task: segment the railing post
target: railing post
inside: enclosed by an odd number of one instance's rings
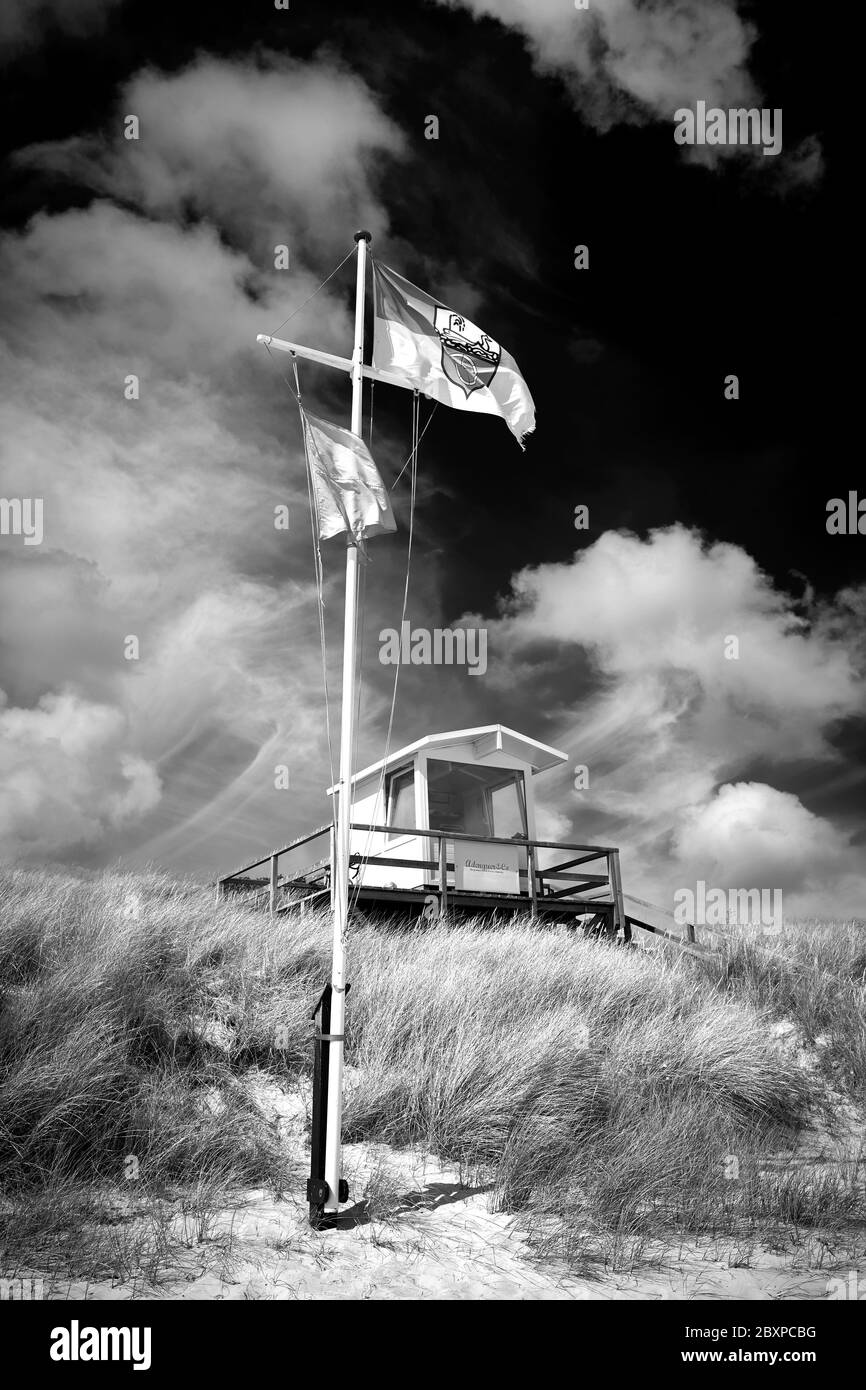
[[[271,856],[270,863],[269,890],[269,911],[271,915],[275,915],[277,903],[278,867],[278,856],[275,854]]]
[[[614,906],[614,915],[615,927],[617,931],[622,931],[623,940],[628,941],[630,937],[630,930],[626,922],[620,867],[619,850],[612,850],[608,856],[608,873],[610,881]]]
[[[447,911],[447,840],[445,834],[440,831],[438,838],[439,879],[440,897],[440,917],[444,917]]]
[[[536,918],[538,914],[538,885],[536,875],[536,854],[534,842],[527,841],[527,865],[528,885],[532,908],[532,918]]]

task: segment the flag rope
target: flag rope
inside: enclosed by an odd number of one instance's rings
[[[424,428],[415,441],[413,434],[413,446],[405,462],[389,490],[392,494],[403,475],[403,474],[416,457],[418,447],[423,439],[435,413],[439,402],[434,400],[432,409]],[[413,392],[413,405],[419,394],[417,390]],[[413,422],[415,418],[413,410]]]
[[[355,252],[356,248],[354,244],[343,259],[310,296],[297,307],[270,336],[275,337],[287,323],[312,301],[315,297],[329,282]]]
[[[305,471],[310,512],[317,602],[317,610],[324,695],[325,699],[326,732],[331,780],[330,785],[335,786],[333,741],[331,732],[330,699],[327,670],[327,653],[324,611],[324,575],[319,534],[320,527],[317,501],[312,483],[312,473],[308,448],[307,432],[296,357],[293,353],[292,360],[295,382],[294,390],[285,374],[277,368],[289,391],[293,395],[299,410],[305,461]],[[336,799],[332,797],[331,821],[336,835]],[[276,362],[268,345],[269,356]]]
[[[407,464],[411,461],[410,484],[410,503],[406,566],[401,616],[401,629],[406,616],[410,579],[415,509],[417,490],[417,462],[419,445],[426,429],[419,435],[420,413],[420,394],[414,389],[412,409],[412,447]],[[375,819],[375,807],[384,793],[396,705],[400,667],[399,661],[395,666],[394,679],[384,755],[371,821]],[[362,884],[362,873],[359,873],[350,904],[353,912],[358,901]],[[368,858],[374,831],[368,831],[363,858]],[[382,809],[387,824],[387,804]],[[427,426],[432,418],[432,411]]]
[[[294,389],[286,375],[276,367],[298,407],[304,448],[306,478],[311,520],[319,631],[331,785],[335,785],[334,760],[330,713],[330,698],[327,671],[327,651],[324,612],[324,574],[319,535],[320,524],[309,453],[305,409],[303,403],[296,356],[292,353],[292,362],[295,384]],[[417,468],[419,447],[435,413],[438,402],[433,402],[433,407],[424,427],[420,430],[420,393],[416,388],[412,394],[411,449],[389,492],[393,492],[408,466],[410,470],[410,500],[407,551],[401,617],[401,629],[406,617],[410,581],[417,485]],[[377,801],[383,795],[392,738],[401,663],[396,663],[382,769],[376,796]],[[361,590],[356,611],[355,648],[360,655],[364,623],[366,619],[366,565],[361,565]],[[355,728],[359,727],[363,677],[363,662],[359,661]],[[362,882],[360,871],[350,898],[350,912],[356,908]],[[363,858],[368,858],[374,832],[368,831]],[[336,804],[332,796],[331,821],[336,833]],[[371,392],[370,440],[372,444],[373,417]],[[269,355],[276,364],[270,346],[266,344]],[[382,813],[388,815],[386,805]],[[352,765],[355,761],[353,748]]]
[[[366,621],[366,589],[367,565],[363,563],[360,568],[358,601],[356,606],[355,623],[355,646],[356,660],[355,683],[357,690],[354,727],[356,731],[360,728],[360,719],[362,699],[364,666],[362,657],[363,653],[363,638]],[[353,900],[351,889],[351,884],[347,884],[347,918],[345,926],[345,934],[348,939],[351,926],[351,915],[357,901],[357,889]],[[356,763],[356,743],[352,744],[350,768],[353,777]],[[358,878],[358,885],[360,885],[361,874],[359,869]]]

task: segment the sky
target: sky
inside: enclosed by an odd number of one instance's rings
[[[0,535],[0,849],[6,862],[160,867],[205,881],[327,821],[329,768],[313,557],[298,414],[279,359],[254,340],[281,327],[295,340],[348,356],[355,277],[352,258],[317,291],[368,227],[374,256],[482,326],[517,359],[536,403],[538,424],[523,453],[500,420],[439,407],[421,442],[407,617],[414,627],[478,626],[487,630],[488,668],[401,667],[391,748],[440,730],[500,722],[563,750],[570,761],[535,784],[544,835],[620,845],[626,890],[663,903],[694,883],[783,889],[789,913],[864,916],[866,818],[863,678],[866,538],[827,534],[827,502],[864,486],[843,431],[848,368],[841,355],[830,224],[836,152],[826,57],[810,9],[727,0],[590,0],[585,12],[560,0],[469,0],[209,6],[116,0],[7,0],[1,16],[3,207],[0,259],[2,497],[44,499],[42,544]],[[379,662],[380,631],[400,623],[410,507],[406,472],[392,491],[398,532],[372,541],[365,571],[359,767],[384,753],[394,669]],[[781,112],[782,150],[676,143],[675,111],[699,103]],[[389,488],[409,454],[411,395],[382,385],[365,402],[364,434]],[[328,680],[337,734],[343,546],[323,545]],[[350,396],[344,376],[301,363],[303,399],[317,413],[347,426]],[[274,528],[278,506],[289,507],[289,531]],[[589,787],[574,790],[576,766],[589,768]],[[577,505],[589,507],[588,529],[574,527]],[[289,247],[289,269],[275,268],[278,245]],[[575,247],[588,247],[588,269],[575,268]],[[289,768],[289,789],[275,787],[276,767]]]

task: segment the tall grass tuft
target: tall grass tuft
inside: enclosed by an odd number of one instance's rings
[[[746,1221],[847,1219],[863,1197],[859,1168],[841,1185],[769,1181],[761,1169],[761,1152],[789,1141],[821,1111],[824,1080],[771,1034],[783,998],[801,1022],[807,1005],[788,978],[733,954],[721,966],[655,956],[524,922],[495,927],[480,920],[456,926],[357,928],[351,938],[346,1138],[422,1147],[478,1175],[501,1209],[519,1213],[543,1242],[575,1262],[598,1252],[615,1261],[632,1259],[660,1233],[721,1230]],[[234,902],[215,905],[208,890],[155,874],[74,876],[16,870],[0,875],[0,1247],[38,1226],[40,1209],[54,1238],[63,1223],[63,1192],[70,1215],[98,1189],[127,1191],[131,1158],[139,1190],[160,1193],[203,1181],[223,1191],[262,1185],[301,1190],[303,1155],[287,1154],[257,1101],[249,1070],[289,1079],[308,1074],[311,1063],[311,1010],[329,974],[331,925],[326,912],[274,918]],[[832,1007],[810,1003],[814,1026],[832,1027]],[[732,1157],[742,1176],[730,1178]]]
[[[837,922],[802,920],[787,922],[779,936],[760,938],[749,928],[727,928],[718,956],[705,961],[702,968],[727,996],[746,1001],[751,1007],[769,1012],[774,1019],[794,1024],[802,1041],[815,1052],[817,1063],[826,1081],[859,1102],[866,1100],[866,921]]]
[[[285,1160],[241,1079],[244,1058],[263,1049],[267,1009],[249,1015],[255,981],[267,993],[267,973],[279,968],[279,948],[260,917],[236,908],[213,914],[201,890],[161,878],[112,875],[93,881],[20,872],[3,875],[0,938],[0,1181],[7,1192],[51,1180],[124,1181],[132,1169],[143,1186],[191,1180],[205,1166],[228,1182],[278,1181]]]
[[[492,932],[479,925],[386,935],[370,933],[357,940],[348,1047],[356,1070],[345,1117],[350,1137],[375,1137],[399,1144],[420,1144],[467,1167],[489,1171],[500,1207],[536,1218],[553,1218],[572,1255],[576,1232],[584,1249],[600,1249],[600,1235],[628,1231],[632,1238],[708,1223],[718,1208],[735,1224],[733,1194],[743,1188],[726,1177],[732,1156],[746,1169],[759,1149],[789,1139],[820,1109],[821,1097],[813,1076],[772,1039],[766,1013],[724,996],[686,960],[673,963],[561,931],[522,924]]]

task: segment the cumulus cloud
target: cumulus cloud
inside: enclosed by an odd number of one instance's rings
[[[44,541],[26,549],[14,535],[2,539],[3,766],[9,774],[0,828],[4,852],[24,858],[89,852],[101,859],[123,851],[188,868],[185,852],[196,843],[199,863],[216,866],[291,832],[292,807],[327,784],[318,634],[302,456],[295,407],[255,333],[274,330],[292,306],[307,299],[350,242],[358,207],[374,229],[386,228],[371,176],[376,159],[399,150],[399,138],[359,82],[328,65],[240,64],[203,60],[179,75],[142,74],[122,95],[118,110],[139,112],[147,153],[115,134],[31,150],[27,160],[87,182],[100,195],[87,207],[41,216],[0,242],[0,364],[7,386],[0,411],[4,493],[44,499]],[[351,341],[346,272],[292,320],[299,338],[344,350]],[[306,393],[321,409],[334,385],[306,376]],[[294,797],[274,791],[275,764],[289,765]],[[274,271],[274,243],[291,245],[291,273]],[[376,554],[381,588],[388,588],[390,550]],[[289,533],[273,526],[277,506],[289,506]],[[138,659],[126,659],[129,636],[138,641]],[[126,399],[126,385],[135,376],[139,398]]]
[[[152,763],[129,751],[125,716],[117,707],[97,704],[67,690],[44,695],[33,709],[0,707],[0,839],[7,853],[22,858],[33,852],[40,858],[103,840],[106,834],[142,817],[157,804],[160,793],[159,777]]]
[[[6,789],[0,825],[6,851],[21,855],[130,852],[179,867],[224,865],[296,833],[326,781],[317,623],[296,419],[273,366],[253,341],[309,296],[346,246],[357,217],[379,234],[387,228],[374,183],[377,161],[400,157],[401,139],[357,80],[328,64],[228,63],[204,58],[181,74],[141,73],[122,94],[113,133],[30,149],[25,162],[83,182],[98,194],[91,206],[43,216],[0,242],[1,369],[8,384],[0,411],[4,491],[44,498],[45,542],[26,549],[3,537],[0,645],[6,671],[0,747]],[[742,823],[770,855],[773,873],[801,895],[825,890],[830,875],[858,886],[844,832],[752,772],[755,760],[798,756],[837,770],[830,728],[857,710],[863,604],[860,594],[798,608],[776,590],[744,551],[674,528],[647,539],[608,533],[567,564],[523,570],[489,632],[491,667],[484,686],[534,691],[543,672],[555,716],[547,735],[592,769],[590,797],[578,803],[564,774],[538,822],[545,836],[564,838],[570,826],[624,845],[627,881],[668,895],[708,862],[719,876],[747,872]],[[334,282],[292,320],[295,336],[342,352],[352,337],[347,307]],[[371,632],[396,621],[402,547],[382,541],[367,580]],[[661,89],[632,75],[606,84],[649,112]],[[291,276],[272,270],[276,242],[291,246]],[[813,839],[813,879],[797,878],[800,848]],[[124,141],[120,118],[137,113],[146,139]],[[273,790],[274,766],[290,765],[292,794]],[[340,605],[324,595],[338,658]],[[276,504],[290,505],[289,536],[272,526]],[[429,575],[413,580],[413,617],[418,615]],[[312,401],[330,389],[312,374],[304,382]],[[728,634],[740,640],[740,661],[723,659]],[[377,695],[367,683],[368,727],[376,722]],[[128,375],[139,377],[139,400],[123,398]],[[130,633],[140,641],[138,661],[123,657]],[[390,445],[383,439],[375,452],[388,471]]]
[[[687,820],[675,830],[674,849],[689,877],[700,878],[722,888],[770,883],[786,893],[796,892],[815,881],[820,882],[844,867],[846,856],[845,838],[833,826],[807,810],[797,796],[760,783],[731,783],[721,786],[708,801],[694,809]]]
[[[368,181],[371,160],[402,154],[405,140],[356,76],[329,63],[303,64],[284,58],[229,63],[205,56],[179,73],[167,75],[146,69],[126,84],[112,132],[34,146],[20,154],[20,161],[63,173],[138,206],[152,216],[172,220],[204,217],[241,243],[259,263],[273,263],[274,244],[285,244],[302,259],[310,246],[329,252],[344,246],[357,222],[378,235],[384,231],[387,219]],[[123,121],[128,114],[138,117],[139,139],[125,139]]]
[[[678,106],[691,104],[701,97],[712,105],[749,104],[757,94],[747,66],[756,30],[739,17],[735,0],[657,0],[647,5],[635,0],[593,0],[585,12],[555,0],[439,0],[454,7],[463,6],[523,32],[541,69],[565,75],[576,104],[602,130],[622,120],[641,122],[651,117],[670,119]]]
[[[750,53],[758,35],[757,28],[741,16],[735,0],[593,0],[585,11],[561,0],[438,0],[452,8],[468,8],[477,15],[492,17],[523,34],[540,70],[562,76],[577,109],[597,129],[603,132],[620,123],[673,122],[677,110],[703,101],[713,108],[760,107],[766,103],[749,70]],[[760,160],[763,174],[780,179],[779,187],[810,182],[821,175],[821,155],[816,136],[797,152],[789,171],[788,160]],[[682,147],[686,157],[709,165],[732,153],[752,154],[752,149],[721,145],[712,147]]]
[[[721,785],[712,797],[683,816],[673,838],[673,858],[679,872],[679,886],[694,889],[699,880],[721,889],[767,887],[780,891],[786,915],[863,917],[866,887],[862,855],[842,828],[808,810],[798,796],[762,783],[737,783]]]
[[[840,723],[863,714],[862,680],[866,663],[862,623],[864,593],[845,591],[832,602],[818,603],[810,596],[800,605],[775,588],[749,555],[736,545],[707,542],[697,533],[676,525],[643,538],[609,531],[565,564],[550,564],[519,571],[496,619],[487,622],[491,681],[533,689],[541,678],[560,706],[548,737],[590,771],[590,789],[576,795],[571,770],[563,771],[549,794],[551,808],[571,815],[579,832],[626,846],[630,881],[671,904],[674,888],[717,876],[721,886],[784,887],[805,911],[821,894],[851,909],[859,896],[861,914],[866,882],[845,828],[810,812],[799,796],[748,776],[757,765],[807,764],[815,777],[838,772],[843,763],[831,736]]]

